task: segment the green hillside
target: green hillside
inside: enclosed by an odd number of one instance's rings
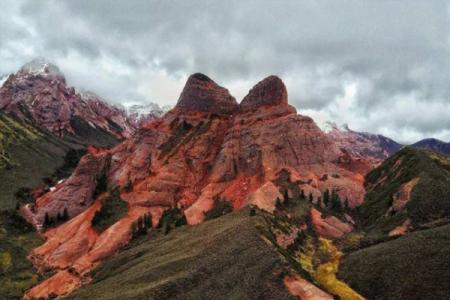
[[[366,176],[367,193],[364,204],[355,212],[360,228],[361,239],[357,244],[347,249],[345,257],[341,262],[338,278],[346,282],[368,299],[406,299],[410,300],[429,299],[448,299],[450,292],[449,280],[450,276],[450,157],[427,150],[404,148]],[[393,200],[407,183],[412,184],[409,200],[403,208],[397,211],[391,209]],[[389,237],[388,233],[407,219],[411,219],[410,232],[400,237]]]
[[[369,299],[409,300],[434,299],[449,299],[450,291],[449,281],[450,277],[450,224],[431,229],[414,232],[389,242],[385,242],[350,253],[341,263],[338,277]]]
[[[203,223],[197,226],[183,226],[175,229],[165,236],[153,230],[150,235],[137,240],[127,249],[108,260],[95,271],[93,282],[79,289],[66,298],[71,299],[121,299],[256,299],[293,299],[284,286],[283,279],[287,267],[282,258],[267,242],[263,240],[255,227],[260,217],[251,217],[247,209],[236,213],[232,213]]]
[[[0,211],[0,299],[21,299],[25,291],[38,283],[42,279],[42,275],[38,274],[30,261],[28,261],[27,256],[32,249],[42,243],[43,241],[29,224],[14,212]]]
[[[358,209],[358,219],[365,230],[377,235],[384,235],[401,224],[409,217],[414,229],[433,227],[435,223],[446,223],[450,218],[450,157],[427,150],[405,148],[385,161],[382,165],[375,169],[366,176],[366,186],[367,192],[364,203]],[[415,184],[411,192],[411,197],[402,210],[396,211],[389,210],[393,202],[394,197],[398,194],[401,186],[409,182],[414,182]]]
[[[20,190],[33,188],[44,184],[44,179],[51,177],[57,169],[64,166],[66,155],[71,149],[76,148],[80,149],[81,147],[71,143],[65,142],[51,134],[41,130],[29,123],[21,121],[13,117],[0,112],[0,210],[5,209],[11,209],[15,208],[16,202],[16,193]]]

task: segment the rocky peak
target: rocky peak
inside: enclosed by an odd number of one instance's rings
[[[17,72],[17,76],[26,76],[24,77],[33,76],[38,76],[51,79],[57,79],[65,82],[65,78],[63,74],[58,67],[49,61],[44,58],[36,58],[22,66],[20,70]]]
[[[288,104],[287,90],[283,82],[279,77],[273,75],[264,79],[256,84],[243,99],[240,105],[241,109],[245,110],[254,109],[263,106],[286,105]]]
[[[228,90],[220,86],[207,76],[200,73],[195,73],[189,77],[178,100],[176,107],[185,110],[223,114],[228,114],[238,110],[238,105],[234,97],[230,95]]]
[[[150,102],[145,104],[134,104],[126,107],[125,110],[128,118],[133,125],[138,128],[149,122],[162,117],[166,112],[170,110],[170,106],[166,106],[160,107],[158,104]]]
[[[124,110],[107,103],[98,96],[90,92],[80,92],[67,85],[64,76],[57,66],[44,59],[40,58],[27,63],[17,72],[9,76],[5,82],[0,88],[0,108],[6,112],[12,113],[19,118],[28,120],[60,137],[70,136],[76,138],[82,144],[94,144],[100,146],[111,146],[119,140],[130,136],[134,130],[128,119]]]

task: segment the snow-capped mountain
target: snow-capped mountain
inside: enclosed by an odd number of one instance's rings
[[[125,110],[130,121],[133,125],[137,128],[143,125],[148,122],[160,117],[164,115],[170,108],[169,106],[165,106],[161,107],[155,103],[149,103],[145,104],[136,104],[125,107]]]
[[[6,112],[14,114],[18,118],[28,120],[60,137],[73,137],[88,144],[111,145],[124,138],[131,136],[135,129],[129,121],[125,111],[113,105],[109,104],[93,93],[85,92],[81,93],[66,84],[65,77],[57,66],[43,59],[37,59],[25,64],[17,73],[9,75],[0,89],[0,109]]]
[[[389,138],[379,134],[375,134],[364,132],[359,132],[351,130],[347,124],[339,125],[332,122],[328,122],[323,126],[323,130],[340,148],[345,150],[354,156],[370,158],[376,162],[380,162],[394,153],[404,146]]]

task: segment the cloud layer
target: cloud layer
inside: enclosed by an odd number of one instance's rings
[[[446,1],[412,1],[407,5],[400,1],[347,0],[339,1],[320,0],[290,1],[194,1],[139,1],[97,0],[59,1],[5,0],[0,11],[0,75],[16,71],[21,65],[37,56],[47,57],[59,66],[71,84],[93,91],[116,103],[156,102],[162,105],[174,104],[188,75],[195,72],[203,72],[228,88],[237,99],[241,99],[253,84],[269,74],[276,74],[283,78],[288,88],[291,103],[303,114],[309,114],[320,123],[328,120],[348,124],[355,129],[385,134],[402,142],[411,142],[424,137],[434,137],[450,141],[450,80],[449,7]]]

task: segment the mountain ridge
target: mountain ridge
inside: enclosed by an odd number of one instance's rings
[[[274,183],[282,170],[289,170],[293,181],[302,182],[306,193],[310,192],[317,197],[323,190],[339,187],[338,192],[352,208],[362,202],[364,191],[362,184],[364,175],[370,168],[369,163],[358,172],[354,171],[352,158],[340,150],[319,128],[311,118],[298,115],[295,109],[287,103],[285,88],[280,79],[271,77],[260,82],[248,93],[251,100],[242,109],[226,90],[215,83],[208,77],[194,73],[188,80],[177,105],[160,119],[144,126],[133,136],[112,149],[92,152],[83,157],[72,176],[38,199],[33,207],[24,207],[24,213],[39,224],[43,224],[46,215],[52,216],[66,209],[71,220],[50,231],[46,243],[34,250],[31,256],[37,266],[55,268],[59,270],[56,274],[31,290],[27,295],[31,297],[51,292],[45,286],[63,285],[74,280],[80,284],[93,268],[128,243],[131,237],[131,224],[145,214],[150,214],[153,224],[157,224],[164,213],[173,209],[181,209],[189,225],[203,222],[206,212],[214,208],[216,201],[226,202],[237,210],[248,205],[256,205],[268,211],[274,211],[279,193]],[[93,231],[91,222],[95,212],[101,209],[103,194],[118,190],[122,200],[128,202],[129,210],[126,216],[101,233]],[[75,269],[76,278],[65,271],[70,265]]]

